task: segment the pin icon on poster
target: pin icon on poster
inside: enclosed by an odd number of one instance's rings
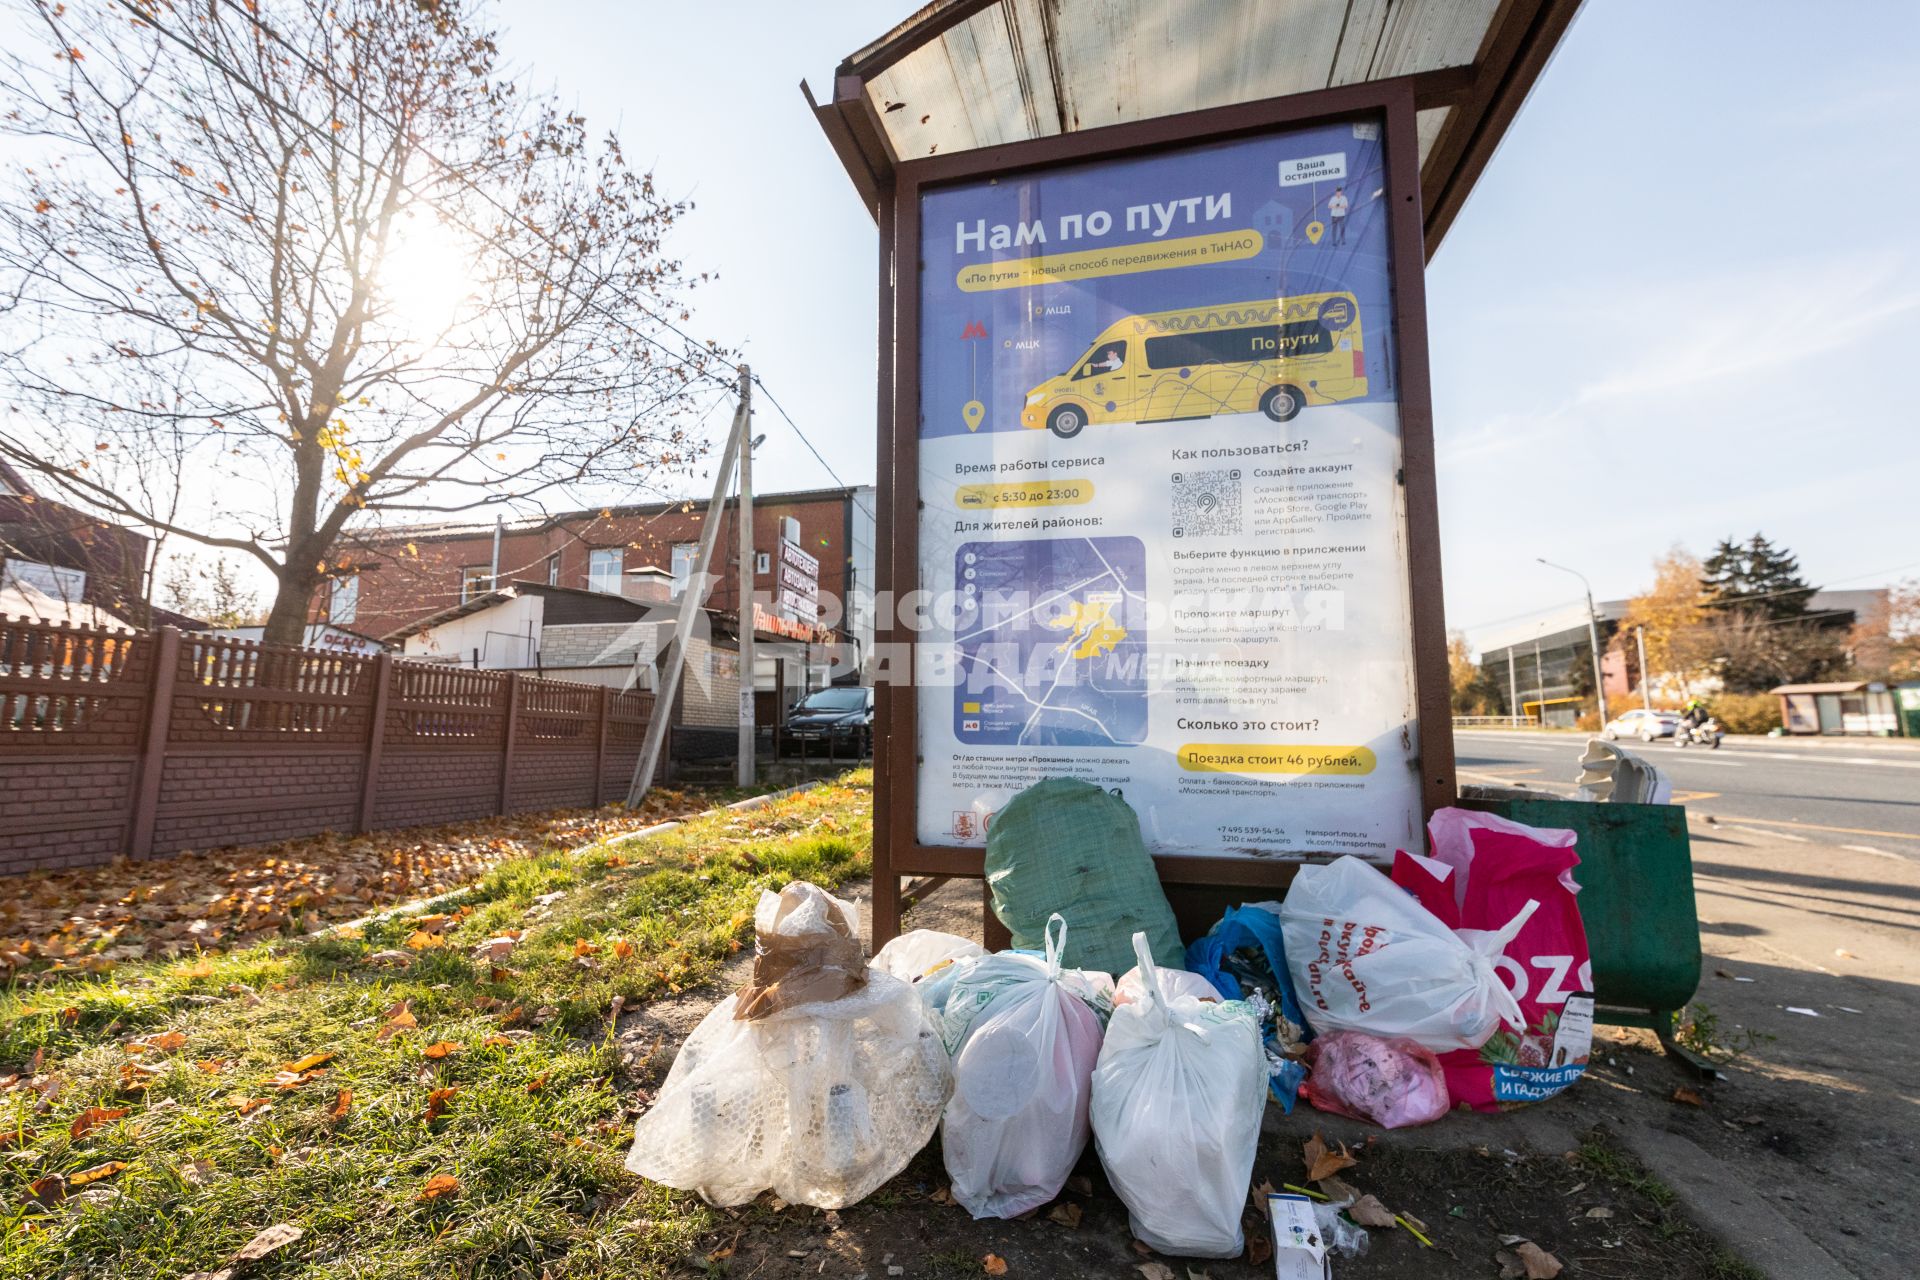
[[[985,407],[982,402],[975,400],[970,400],[963,406],[962,415],[969,431],[976,431],[984,418]]]
[[[1306,236],[1310,243],[1317,245],[1324,233],[1325,228],[1323,223],[1314,219],[1306,224],[1304,230]]]

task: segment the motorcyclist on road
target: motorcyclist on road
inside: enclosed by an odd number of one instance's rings
[[[1681,717],[1681,733],[1686,736],[1697,738],[1705,725],[1711,718],[1705,703],[1697,698],[1690,698],[1686,704]]]

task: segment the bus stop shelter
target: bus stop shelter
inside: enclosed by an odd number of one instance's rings
[[[1152,457],[1099,458],[1044,491],[959,485],[941,479],[955,473],[953,448],[983,444],[981,470],[1079,465],[1063,444],[1061,461],[995,461],[1056,436],[1077,435],[1084,418],[1017,421],[1019,388],[1087,380],[1122,367],[1125,343],[1091,351],[1068,373],[1015,364],[992,391],[942,398],[942,360],[1017,360],[1019,345],[1054,349],[1051,359],[1087,338],[1026,327],[1017,344],[996,298],[1076,283],[1112,314],[1128,307],[1097,295],[1123,272],[1186,280],[1181,270],[1135,264],[1177,252],[1232,259],[1304,261],[1324,244],[1344,246],[1350,212],[1370,220],[1356,235],[1373,235],[1371,293],[1345,291],[1337,280],[1310,295],[1320,327],[1294,319],[1285,269],[1243,292],[1285,322],[1256,329],[1233,306],[1188,304],[1187,321],[1162,306],[1130,303],[1139,323],[1244,327],[1221,332],[1225,342],[1267,341],[1283,331],[1328,347],[1311,390],[1272,388],[1258,402],[1268,418],[1285,424],[1301,409],[1391,389],[1390,437],[1374,506],[1398,523],[1389,542],[1398,597],[1378,638],[1405,695],[1382,699],[1382,714],[1336,742],[1160,743],[1154,763],[1199,796],[1219,760],[1241,761],[1244,774],[1366,777],[1392,789],[1399,827],[1366,833],[1369,852],[1412,846],[1424,816],[1456,799],[1434,474],[1423,269],[1465,203],[1577,11],[1577,0],[936,0],[845,59],[824,101],[803,83],[801,91],[879,230],[878,524],[882,597],[959,590],[985,544],[929,537],[996,505],[1093,504],[1166,469],[1165,439]],[[904,881],[984,876],[984,835],[1004,795],[964,803],[950,796],[953,753],[928,750],[943,734],[984,742],[993,732],[992,705],[929,694],[916,682],[880,683],[876,719],[874,945],[897,932]],[[1183,923],[1198,922],[1253,888],[1275,897],[1301,858],[1340,852],[1343,845],[1250,837],[1246,847],[1173,830],[1212,802],[1176,800],[1173,782],[1158,809],[1134,789],[1162,881]],[[1244,146],[1263,139],[1344,139],[1344,151],[1258,159],[1265,187],[1229,189],[1249,167],[1220,168],[1219,187],[1117,195],[1113,207],[1067,209],[1074,172],[1252,155]],[[1075,601],[1087,653],[1130,633],[1107,602]],[[1001,199],[1008,222],[953,223],[940,200]],[[876,650],[925,648],[891,610],[883,612]],[[1252,403],[1139,421],[1252,420]],[[956,275],[946,256],[978,236],[981,256]],[[1044,523],[1008,517],[999,527],[1098,524],[1099,518],[1050,516]],[[1155,436],[1081,435],[1138,451]],[[1158,240],[1184,214],[1183,227],[1220,233]],[[1135,242],[1081,253],[1092,235]],[[1232,704],[1260,709],[1263,694],[1240,696]],[[1125,525],[1128,509],[1111,509],[1110,528]]]

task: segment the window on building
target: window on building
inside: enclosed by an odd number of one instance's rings
[[[560,577],[560,554],[556,552],[547,557],[547,583],[551,586],[558,586]]]
[[[589,590],[611,594],[620,594],[622,586],[623,550],[618,548],[591,550],[589,561]]]
[[[672,575],[671,593],[672,599],[677,599],[683,594],[690,579],[697,556],[698,547],[697,543],[679,543],[672,547],[671,571]]]
[[[34,588],[47,595],[64,602],[71,603],[81,601],[88,577],[84,570],[21,559],[8,558],[0,569],[0,584],[19,584]]]
[[[492,578],[490,566],[486,565],[466,566],[462,569],[461,588],[461,602],[465,603],[477,596],[484,594],[492,588]]]
[[[334,625],[348,626],[356,622],[359,583],[357,574],[336,578],[331,582],[328,618]]]

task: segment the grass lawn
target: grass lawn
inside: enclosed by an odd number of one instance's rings
[[[621,1167],[632,1128],[621,1097],[636,1086],[613,1048],[609,1012],[616,998],[632,1005],[701,983],[749,939],[757,894],[800,877],[829,887],[866,873],[871,837],[869,771],[755,810],[703,818],[662,836],[507,862],[430,917],[400,918],[310,942],[281,938],[229,953],[122,966],[108,975],[12,985],[0,1005],[0,1101],[0,1277],[181,1277],[222,1268],[264,1229],[290,1223],[302,1236],[236,1272],[244,1277],[612,1277],[657,1275],[685,1259],[714,1218],[695,1198],[646,1185]]]

